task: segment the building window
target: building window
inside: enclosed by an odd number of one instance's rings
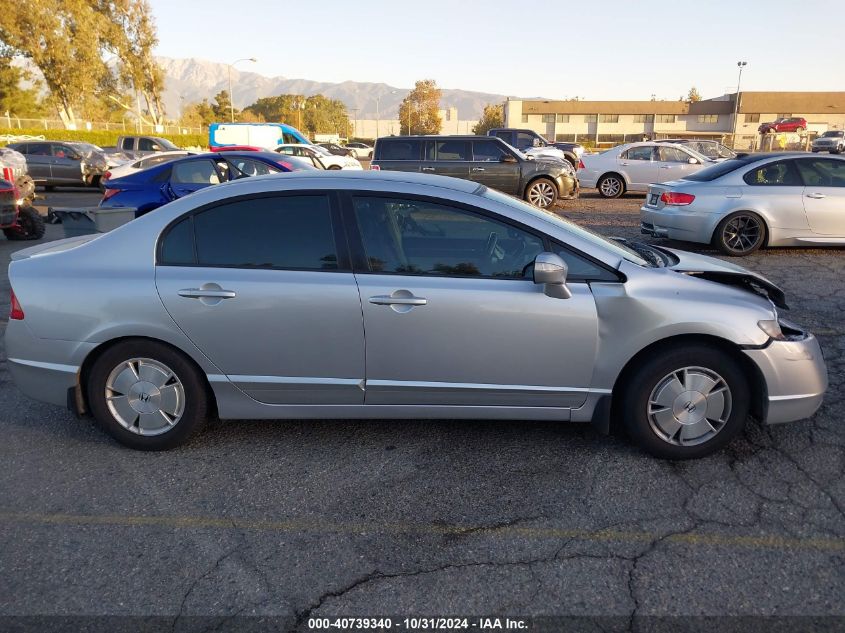
[[[542,122],[547,123],[554,123],[555,119],[555,115],[553,114],[546,114],[542,115]]]
[[[633,119],[634,123],[654,123],[654,114],[637,114],[639,115],[634,115]]]
[[[618,123],[619,119],[619,114],[601,114],[600,117],[600,122],[605,123]]]
[[[657,122],[662,123],[676,123],[676,115],[670,114],[661,114],[656,116]]]
[[[754,114],[746,114],[745,117],[745,122],[750,123],[758,123],[760,120],[760,116],[759,112]]]
[[[557,114],[556,117],[556,121],[559,123],[569,123],[570,119],[570,115],[568,114]]]
[[[528,123],[528,115],[526,114],[522,114],[522,123]]]
[[[697,116],[698,123],[718,123],[718,114],[701,114]]]
[[[625,134],[599,134],[597,141],[600,143],[609,143],[620,144],[625,142]]]
[[[574,134],[555,134],[555,142],[574,142],[576,135]]]
[[[584,115],[584,121],[587,123],[596,123],[597,121],[597,115],[593,114],[586,114],[588,115]]]

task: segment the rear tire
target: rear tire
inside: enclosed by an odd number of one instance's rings
[[[40,214],[34,207],[29,206],[25,206],[20,208],[18,216],[17,226],[3,229],[3,233],[9,241],[21,241],[36,240],[40,239],[44,236],[46,229],[44,220]]]
[[[605,198],[619,198],[625,191],[625,184],[623,178],[616,174],[608,174],[601,177],[597,183],[597,187],[600,195]]]
[[[749,383],[737,363],[729,354],[715,347],[696,344],[669,348],[648,358],[624,387],[622,405],[625,427],[631,437],[642,449],[658,458],[676,460],[700,458],[719,450],[731,441],[744,427],[750,407]]]
[[[738,257],[750,255],[765,244],[767,234],[766,225],[763,219],[755,213],[748,211],[740,211],[729,215],[720,222],[713,235],[713,245],[726,255]]]
[[[96,420],[112,437],[125,446],[138,450],[156,451],[172,449],[184,443],[204,426],[209,412],[210,395],[200,371],[182,354],[159,342],[144,340],[126,340],[107,350],[93,364],[86,383],[88,405]]]

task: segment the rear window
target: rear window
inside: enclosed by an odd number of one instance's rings
[[[381,141],[379,144],[379,151],[378,160],[420,160],[421,148],[421,141],[411,139],[403,140],[397,140]]]
[[[730,159],[702,169],[692,174],[683,176],[685,180],[700,182],[707,182],[715,180],[723,176],[749,164],[753,160],[735,159]]]

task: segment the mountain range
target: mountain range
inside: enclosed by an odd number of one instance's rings
[[[352,118],[367,119],[376,119],[377,96],[380,119],[397,119],[399,105],[411,89],[380,83],[346,81],[341,83],[322,82],[304,79],[293,79],[280,76],[270,77],[244,70],[242,65],[231,70],[233,101],[235,107],[242,108],[254,102],[259,98],[287,94],[301,94],[307,96],[318,94],[344,102]],[[211,101],[220,90],[228,90],[228,65],[194,58],[182,59],[159,57],[158,60],[165,73],[165,86],[164,101],[169,116],[176,116],[183,105],[207,99]],[[507,99],[506,95],[443,88],[442,93],[441,108],[456,107],[460,120],[477,120],[481,115],[484,106],[491,103],[499,103]]]

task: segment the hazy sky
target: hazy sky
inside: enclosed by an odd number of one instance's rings
[[[845,90],[845,52],[842,35],[844,0],[674,0],[533,0],[420,0],[408,3],[402,0],[317,0],[306,2],[215,0],[151,0],[159,30],[158,54],[173,57],[194,57],[226,63],[245,57],[257,57],[258,63],[239,63],[238,70],[321,81],[373,81],[409,88],[417,78],[434,78],[440,86],[529,97],[617,99],[679,98],[694,84],[705,98],[736,89],[738,59],[749,61],[742,79],[742,90]],[[826,36],[819,31],[829,22],[836,27]]]

